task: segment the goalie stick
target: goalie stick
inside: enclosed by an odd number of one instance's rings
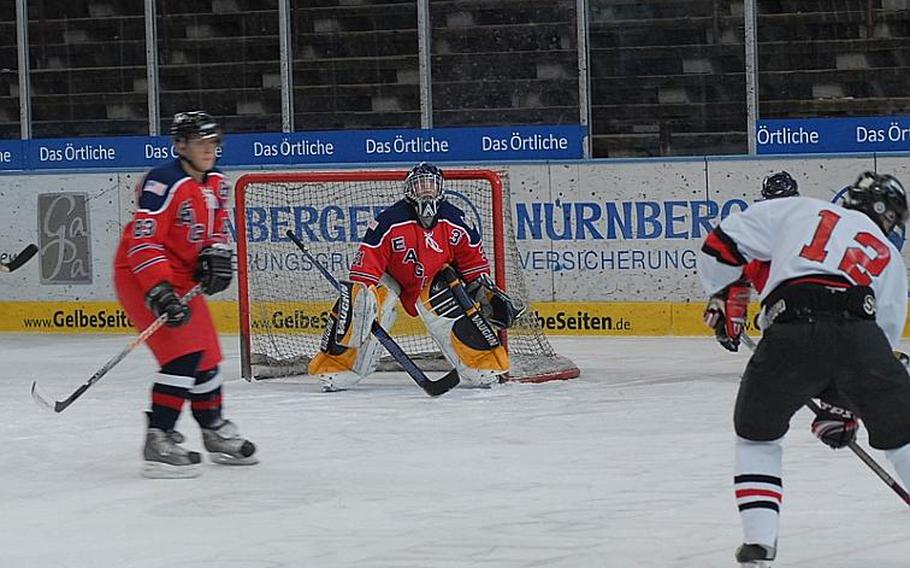
[[[13,272],[30,260],[38,251],[37,245],[29,244],[9,262],[0,262],[0,272]]]
[[[871,456],[853,439],[846,446],[864,463],[887,485],[910,507],[910,494]],[[755,352],[757,345],[753,339],[744,332],[741,334],[741,341],[750,351]],[[805,405],[814,413],[817,415],[823,411],[816,402],[810,399]]]
[[[31,388],[31,394],[35,401],[44,407],[57,413],[61,412],[67,408],[87,390],[129,354],[133,350],[143,343],[165,324],[168,314],[163,314],[147,327],[119,353],[95,373],[84,383],[77,388],[74,392],[64,399],[52,403],[41,395],[37,389],[37,381],[33,381]],[[202,293],[201,285],[196,285],[180,299],[185,305],[192,299]]]
[[[426,375],[411,359],[380,324],[374,320],[371,327],[371,332],[412,379],[430,396],[440,396],[458,385],[460,381],[456,368],[450,371],[436,381],[430,380]],[[289,229],[286,234],[337,291],[341,289],[338,281],[310,252],[306,245]]]

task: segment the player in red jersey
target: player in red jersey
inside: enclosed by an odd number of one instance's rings
[[[489,386],[510,370],[508,354],[498,341],[497,332],[512,325],[524,311],[494,284],[479,232],[465,220],[464,212],[447,201],[442,171],[430,164],[421,163],[410,170],[404,182],[404,198],[385,210],[370,223],[339,299],[333,310],[322,340],[321,350],[310,363],[309,373],[319,376],[325,391],[345,390],[375,370],[380,355],[378,342],[369,333],[374,320],[388,330],[394,321],[397,300],[410,316],[420,316],[444,355],[455,368],[466,386]],[[474,309],[465,310],[455,300],[453,289],[463,285],[482,317],[468,317]]]
[[[232,464],[252,464],[257,462],[254,445],[240,436],[235,425],[222,417],[222,380],[218,366],[222,358],[216,330],[205,299],[201,294],[186,304],[180,300],[197,282],[208,295],[226,290],[232,279],[232,252],[227,243],[226,229],[229,186],[223,174],[215,168],[216,155],[221,143],[221,131],[212,117],[200,110],[175,114],[171,132],[179,158],[149,171],[137,186],[137,210],[124,231],[116,254],[114,282],[120,303],[139,331],[145,328],[161,315],[167,315],[166,325],[153,334],[147,342],[160,367],[152,389],[144,456],[143,476],[152,477],[192,477],[199,474],[200,454],[180,447],[183,437],[174,428],[185,400],[189,399],[194,417],[201,427],[204,444],[214,462]]]

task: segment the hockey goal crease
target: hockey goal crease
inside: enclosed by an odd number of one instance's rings
[[[310,359],[318,350],[322,331],[336,292],[284,233],[290,228],[336,278],[346,279],[360,241],[372,218],[401,197],[405,170],[370,170],[360,171],[255,173],[240,176],[235,185],[235,206],[246,215],[237,215],[238,268],[242,374],[247,380],[305,374]],[[529,301],[513,231],[507,176],[491,170],[454,169],[445,171],[449,200],[466,212],[466,218],[481,231],[496,283],[513,296],[525,302]],[[538,382],[576,378],[580,372],[573,362],[555,352],[541,330],[531,309],[503,337],[513,365],[508,380]],[[425,371],[446,370],[450,368],[418,319],[410,318],[401,308],[391,333],[410,357]],[[385,356],[379,370],[396,370],[396,362]]]

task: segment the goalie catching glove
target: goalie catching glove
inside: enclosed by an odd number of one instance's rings
[[[819,406],[821,410],[812,423],[811,428],[814,435],[825,444],[834,449],[838,449],[848,445],[855,440],[858,424],[855,414],[851,411],[820,400]]]
[[[704,312],[704,320],[707,325],[714,330],[717,341],[726,349],[732,352],[737,352],[744,327],[750,295],[749,285],[744,281],[740,280],[731,284],[711,297]]]
[[[509,328],[526,312],[526,305],[516,304],[506,293],[496,286],[495,282],[487,274],[483,274],[465,286],[465,291],[479,305],[481,314],[492,326],[499,330]]]

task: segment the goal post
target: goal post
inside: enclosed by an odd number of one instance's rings
[[[241,176],[235,184],[235,225],[238,260],[238,294],[242,376],[247,379],[306,374],[308,360],[318,351],[321,335],[337,293],[285,234],[290,228],[337,279],[347,279],[349,268],[371,219],[403,196],[402,186],[407,170],[372,170],[250,173]],[[513,231],[507,176],[503,173],[486,169],[445,169],[447,199],[466,213],[466,220],[481,232],[496,284],[524,303],[529,301]],[[503,336],[512,364],[509,380],[536,382],[574,378],[580,373],[572,362],[554,352],[531,309]],[[396,325],[389,331],[424,371],[450,368],[418,318],[411,318],[399,307]],[[395,369],[394,361],[384,357],[380,369]]]

